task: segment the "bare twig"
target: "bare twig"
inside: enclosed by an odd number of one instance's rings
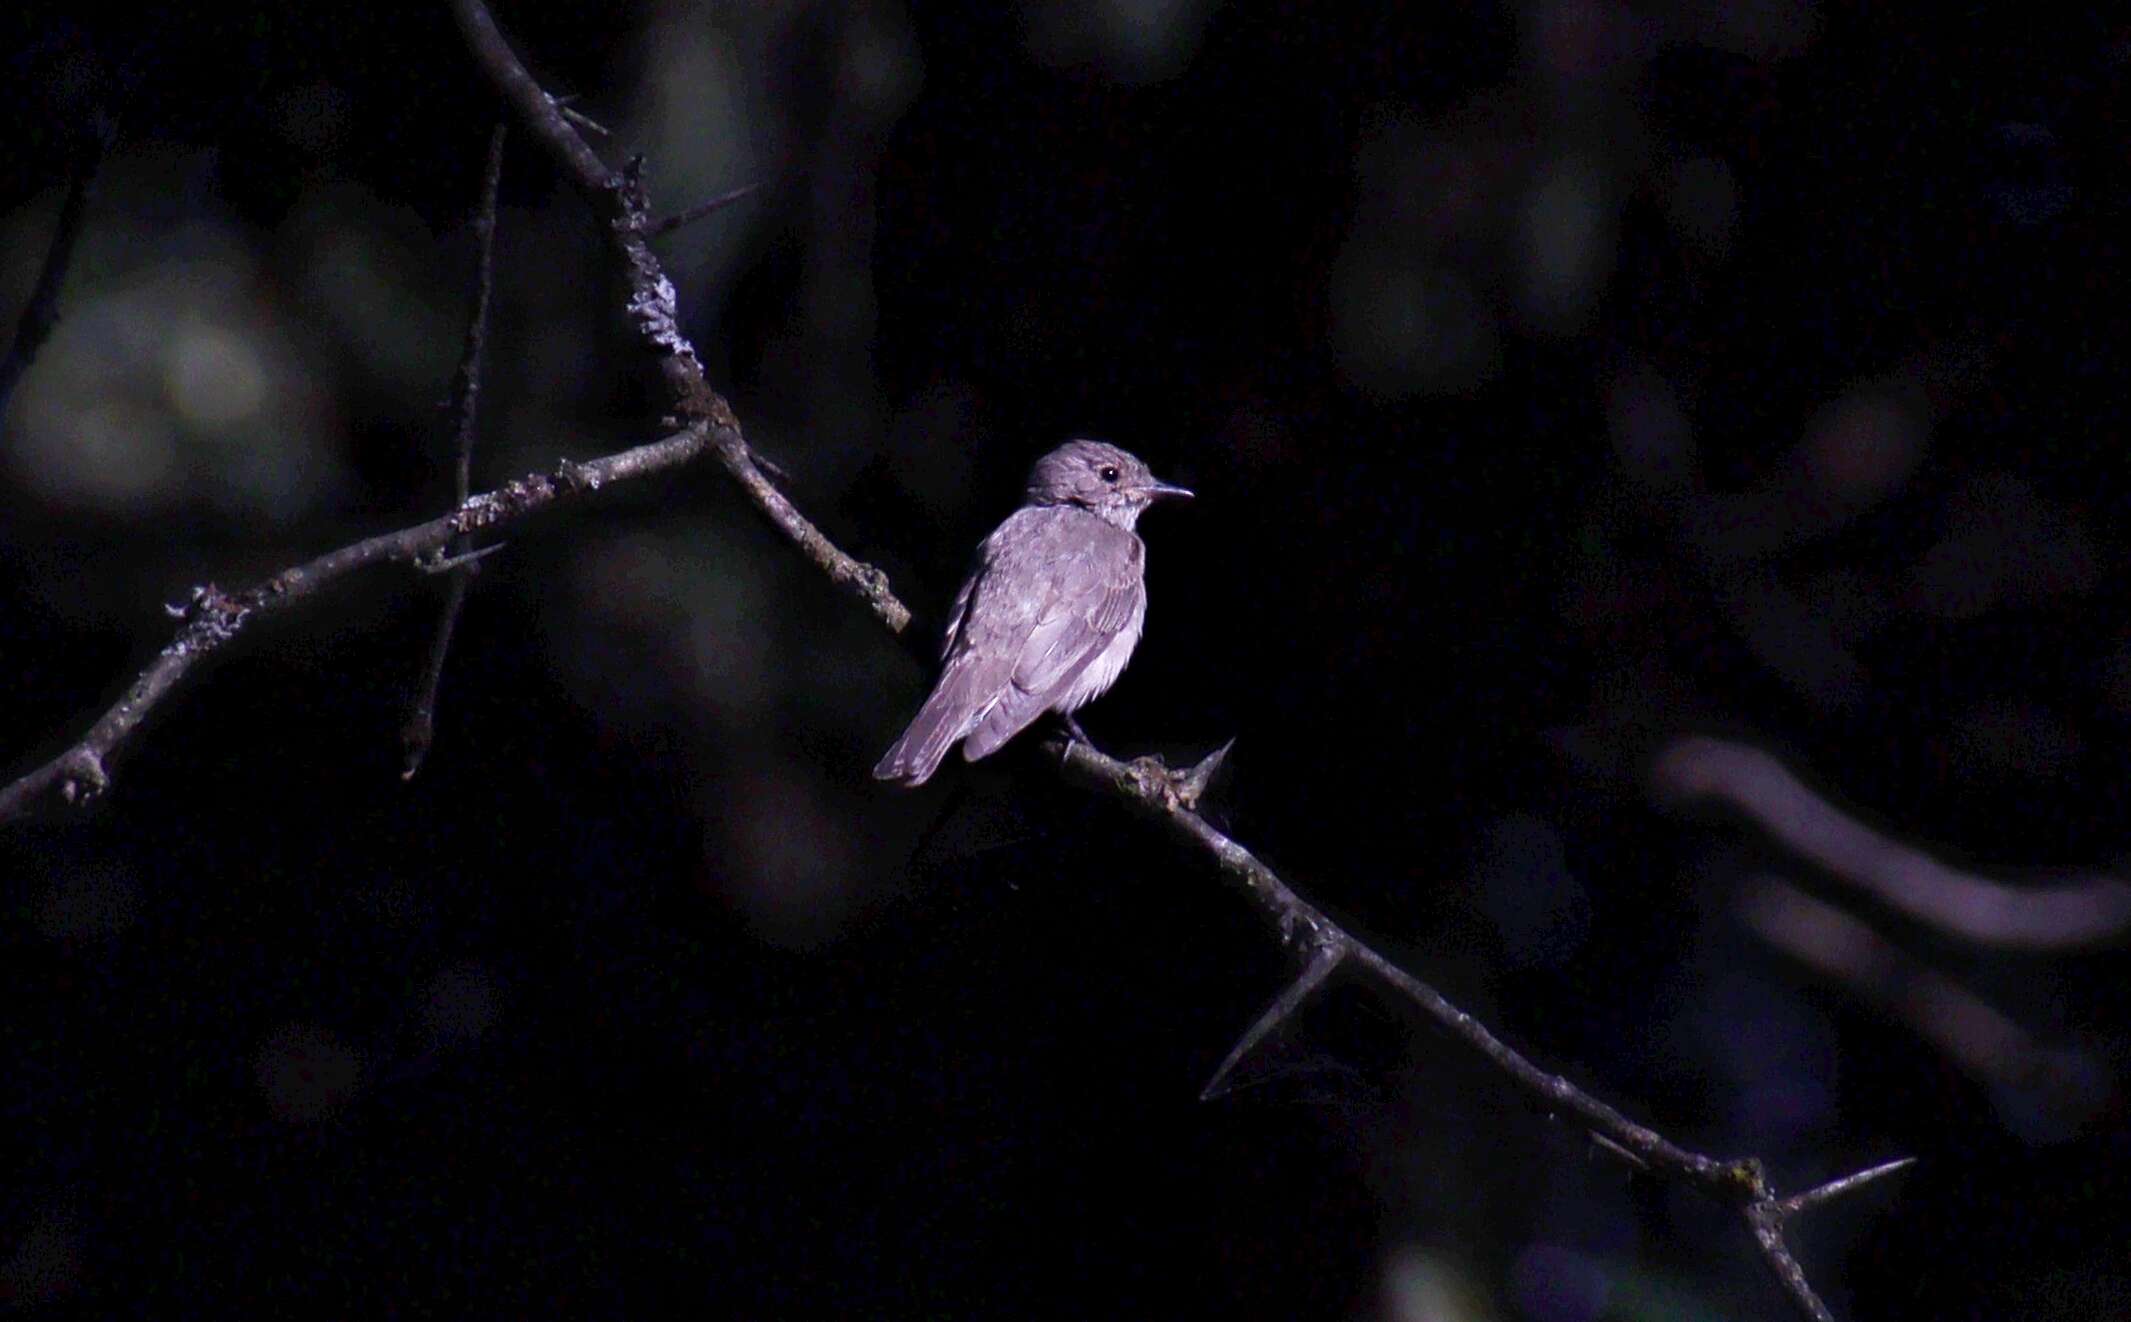
[[[95,178],[115,130],[116,117],[104,116],[84,136],[42,265],[5,357],[0,359],[0,434],[4,434],[5,421],[13,392],[59,320],[59,298],[85,217]]]
[[[709,449],[763,514],[826,575],[858,596],[890,630],[902,633],[911,616],[879,570],[846,554],[805,518],[759,469],[726,402],[708,385],[692,346],[679,331],[672,286],[642,235],[647,209],[633,173],[610,173],[516,60],[479,0],[454,0],[471,47],[520,119],[610,222],[610,234],[631,281],[630,313],[673,392],[683,426],[663,440],[580,465],[566,460],[553,475],[534,474],[467,501],[449,515],[341,548],[234,595],[211,586],[197,590],[179,634],[74,745],[0,790],[0,822],[22,815],[52,793],[71,804],[93,796],[108,785],[106,760],[199,660],[235,636],[254,616],[310,595],[327,582],[368,564],[399,560],[427,568],[466,533],[515,521],[577,491],[672,468]]]
[[[650,224],[646,232],[649,237],[658,238],[720,211],[760,190],[760,181],[740,186],[673,215],[658,220]]]
[[[680,329],[674,289],[646,238],[649,208],[636,170],[611,171],[582,139],[521,64],[481,0],[452,0],[452,6],[473,55],[523,124],[546,149],[608,225],[608,235],[619,257],[632,292],[627,310],[638,333],[657,360],[682,422],[703,425],[715,457],[758,509],[826,575],[862,599],[877,618],[898,634],[907,627],[911,614],[890,589],[885,573],[846,554],[815,527],[767,478],[756,461],[728,404],[709,384],[693,346]]]
[[[381,562],[420,566],[468,533],[513,524],[568,497],[675,468],[695,458],[713,443],[707,428],[696,426],[647,444],[581,464],[564,461],[553,474],[533,473],[471,498],[447,515],[334,550],[234,594],[210,585],[195,589],[189,604],[172,612],[185,621],[173,639],[75,744],[0,790],[0,823],[23,815],[52,794],[71,804],[92,797],[108,785],[107,759],[200,661],[233,639],[256,618],[310,597],[355,571]]]
[[[481,195],[474,222],[477,244],[475,297],[453,383],[456,498],[462,502],[471,494],[471,472],[481,381],[481,373],[493,287],[493,248],[497,221],[500,180],[507,129],[501,122],[490,133]]]
[[[1653,775],[1659,790],[1678,798],[1714,797],[1729,803],[1788,848],[1893,909],[1948,934],[1976,944],[2029,951],[2077,949],[2107,942],[2131,930],[2131,883],[2099,873],[2053,886],[2011,887],[1960,872],[1914,848],[1872,830],[1819,796],[1772,755],[1749,745],[1699,736],[1678,740],[1657,759]]]
[[[474,300],[453,382],[453,397],[456,503],[463,504],[471,493],[472,454],[475,442],[482,365],[493,286],[493,250],[506,128],[499,122],[490,135],[481,195],[474,222],[477,247]],[[461,539],[452,546],[450,581],[419,689],[401,731],[403,780],[411,779],[419,770],[433,741],[435,709],[450,643],[474,575],[478,572],[477,555],[468,552]]]

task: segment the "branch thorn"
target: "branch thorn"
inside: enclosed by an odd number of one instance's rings
[[[1781,1200],[1775,1206],[1778,1214],[1785,1219],[1850,1193],[1866,1185],[1891,1176],[1917,1163],[1917,1157],[1903,1157],[1833,1180]]]
[[[423,572],[429,574],[442,574],[470,566],[509,545],[508,541],[499,541],[458,555],[446,554],[440,551],[430,556],[416,559],[415,564]]]
[[[577,93],[559,97],[550,94],[548,98],[562,116],[573,124],[600,137],[611,137],[611,132],[602,125],[572,108],[570,103],[578,99]]]
[[[1229,1074],[1267,1037],[1291,1016],[1343,960],[1346,950],[1342,944],[1328,943],[1316,947],[1304,969],[1294,982],[1275,999],[1235,1044],[1202,1089],[1200,1100],[1210,1101],[1224,1094]]]
[[[658,238],[713,214],[759,191],[763,185],[759,180],[735,188],[675,214],[658,220],[645,226],[646,237]]]
[[[1612,1154],[1637,1169],[1648,1169],[1648,1163],[1641,1156],[1617,1141],[1595,1130],[1588,1132],[1588,1136],[1595,1146]]]
[[[1235,743],[1235,739],[1231,738],[1184,773],[1178,780],[1177,797],[1185,808],[1195,809],[1214,776],[1220,771]]]

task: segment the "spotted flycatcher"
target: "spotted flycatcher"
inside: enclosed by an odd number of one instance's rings
[[[874,777],[915,786],[928,779],[957,740],[967,761],[985,757],[1048,711],[1066,717],[1108,689],[1125,667],[1140,636],[1146,607],[1144,544],[1134,531],[1138,518],[1157,498],[1190,498],[1191,491],[1156,480],[1141,460],[1109,444],[1077,439],[1040,458],[1029,475],[1024,503],[980,545],[976,566],[957,595],[943,645],[943,670],[927,701],[874,769]]]

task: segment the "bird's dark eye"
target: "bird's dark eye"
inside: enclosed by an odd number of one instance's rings
[[[1104,482],[1114,484],[1119,480],[1120,474],[1119,469],[1114,466],[1106,466],[1100,469],[1099,475]]]

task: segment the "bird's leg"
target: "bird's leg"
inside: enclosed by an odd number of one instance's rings
[[[1074,715],[1069,712],[1059,712],[1059,716],[1066,729],[1073,740],[1090,747],[1094,747],[1093,742],[1081,728]]]

